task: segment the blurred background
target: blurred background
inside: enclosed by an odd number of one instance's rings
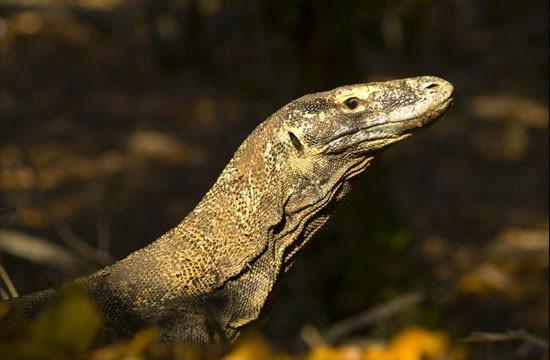
[[[280,292],[261,336],[270,346],[290,354],[300,354],[323,346],[326,352],[346,344],[349,355],[373,342],[383,347],[405,331],[443,335],[460,356],[471,358],[546,358],[547,345],[526,340],[526,333],[545,340],[548,336],[548,2],[540,0],[514,1],[488,0],[320,1],[124,0],[0,0],[0,261],[21,294],[54,286],[123,257],[149,243],[183,219],[207,191],[236,148],[256,125],[293,98],[346,84],[430,74],[442,77],[455,84],[455,101],[446,118],[418,136],[383,153],[360,179],[350,196],[300,258]],[[478,331],[502,334],[520,328],[526,332],[502,342],[465,343],[461,340]]]

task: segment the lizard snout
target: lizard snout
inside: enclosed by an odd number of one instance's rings
[[[427,96],[431,97],[435,101],[443,103],[452,98],[454,90],[453,85],[447,81],[438,77],[432,76],[426,76],[421,78],[421,86],[425,92]]]

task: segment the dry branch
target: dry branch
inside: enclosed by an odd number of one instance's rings
[[[34,262],[48,265],[65,270],[73,271],[84,266],[83,262],[71,252],[46,240],[20,232],[10,230],[0,229],[0,251],[16,256],[27,259]]]
[[[531,334],[527,332],[523,329],[517,330],[508,330],[504,333],[475,332],[471,334],[465,339],[462,340],[465,342],[473,342],[477,343],[492,342],[497,342],[514,341],[518,340],[528,344],[536,346],[544,350],[549,350],[549,343],[545,340]]]
[[[335,343],[349,334],[363,328],[386,319],[397,313],[417,304],[425,299],[427,295],[417,292],[400,296],[388,302],[367,310],[352,317],[336,323],[329,328],[325,335],[325,340],[329,343]]]
[[[102,265],[108,265],[114,262],[114,260],[111,255],[101,249],[97,249],[90,245],[76,234],[65,221],[58,219],[53,219],[54,226],[61,239],[78,254],[89,261],[96,262]]]
[[[18,296],[18,293],[8,273],[2,265],[0,262],[0,277],[5,285],[10,297],[14,298]]]

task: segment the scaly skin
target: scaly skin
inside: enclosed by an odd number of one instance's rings
[[[111,338],[152,326],[160,327],[164,342],[175,340],[202,346],[233,341],[246,328],[257,322],[266,311],[275,287],[292,264],[295,257],[312,236],[328,219],[336,205],[349,192],[353,178],[365,170],[374,156],[390,145],[409,137],[418,130],[431,124],[443,115],[452,101],[452,85],[442,79],[427,76],[392,81],[344,86],[330,91],[306,95],[284,106],[256,128],[238,149],[213,186],[197,206],[181,223],[148,246],[131,254],[126,258],[89,276],[77,279],[106,316],[109,325],[104,327],[102,335]],[[55,291],[48,290],[10,301],[26,318],[35,316]]]

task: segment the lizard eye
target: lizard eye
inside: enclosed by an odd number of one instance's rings
[[[344,103],[347,108],[351,110],[355,109],[359,105],[359,101],[358,98],[354,97],[352,97],[345,100]]]

